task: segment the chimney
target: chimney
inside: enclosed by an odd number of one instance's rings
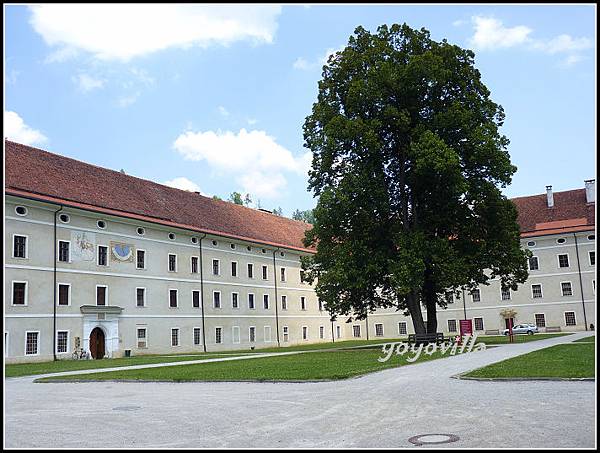
[[[546,186],[547,200],[547,204],[548,208],[552,208],[554,206],[554,202],[552,189],[552,185],[548,185]]]
[[[595,203],[595,179],[590,179],[592,180],[587,180],[585,181],[586,201],[588,203]]]

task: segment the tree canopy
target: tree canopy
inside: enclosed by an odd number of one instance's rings
[[[302,221],[308,223],[314,223],[314,214],[312,209],[305,210],[301,210],[297,209],[293,212],[292,217],[292,219]]]
[[[499,132],[505,117],[501,106],[493,102],[474,64],[474,53],[445,41],[435,42],[426,29],[414,30],[406,24],[382,25],[374,34],[358,26],[345,48],[329,57],[318,86],[318,98],[304,124],[305,146],[313,151],[312,167],[309,173],[309,188],[318,198],[312,229],[306,233],[305,246],[316,246],[316,254],[303,262],[308,280],[317,280],[316,293],[333,314],[354,314],[360,319],[379,307],[395,307],[410,315],[417,333],[437,331],[437,307],[446,307],[446,292],[474,288],[498,277],[503,287],[515,288],[527,278],[526,252],[521,249],[516,207],[500,191],[510,183],[516,168],[511,162],[507,149],[510,140]],[[427,328],[423,322],[421,305],[427,309]]]

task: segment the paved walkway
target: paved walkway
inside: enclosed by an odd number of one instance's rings
[[[383,371],[344,381],[313,383],[119,383],[112,382],[33,384],[33,377],[5,379],[5,447],[87,448],[94,447],[198,448],[222,447],[413,447],[407,440],[412,436],[429,433],[455,434],[461,439],[448,447],[594,447],[595,406],[595,382],[551,381],[519,382],[485,382],[450,379],[453,375],[548,346],[572,341],[590,334],[578,333],[573,335],[501,347]]]

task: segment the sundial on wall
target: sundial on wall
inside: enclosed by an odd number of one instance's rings
[[[112,256],[117,260],[123,262],[127,262],[132,260],[133,254],[133,246],[129,244],[111,242],[111,246]]]

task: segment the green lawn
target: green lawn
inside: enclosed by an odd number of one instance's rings
[[[101,368],[121,367],[133,365],[148,364],[167,362],[173,362],[189,360],[195,360],[203,358],[213,358],[223,355],[213,354],[200,354],[192,356],[173,356],[169,357],[163,356],[141,356],[126,358],[121,358],[94,360],[63,360],[47,362],[40,362],[17,364],[5,364],[5,377],[13,377],[33,375],[67,371]]]
[[[301,345],[279,348],[275,347],[252,350],[248,349],[232,351],[201,353],[196,354],[150,355],[136,356],[128,358],[120,358],[96,360],[65,360],[16,364],[5,364],[5,377],[13,377],[89,369],[100,368],[120,367],[134,365],[160,363],[202,359],[203,358],[214,358],[232,354],[239,354],[294,351],[307,350],[334,349],[349,347],[401,341],[401,339],[375,340],[353,340]]]
[[[574,342],[569,344],[558,345],[536,351],[487,366],[464,375],[465,377],[486,378],[586,378],[595,377],[595,344]]]
[[[382,356],[381,351],[369,349],[312,352],[276,357],[259,358],[246,360],[143,369],[80,375],[75,375],[40,379],[39,382],[50,382],[54,380],[130,380],[153,381],[292,381],[337,380],[409,364],[406,356],[393,356],[386,362],[381,363],[377,359]],[[416,363],[442,357],[440,352],[430,355],[422,354]]]
[[[543,340],[568,335],[572,335],[569,333],[558,333],[554,334],[541,334],[525,335],[527,334],[514,335],[514,343],[521,343],[533,341]],[[478,342],[482,342],[487,345],[504,344],[509,344],[509,336],[499,335],[492,336],[478,336],[477,338]]]
[[[595,335],[591,335],[591,336],[584,337],[580,339],[574,341],[574,342],[581,343],[594,343],[595,341]]]

